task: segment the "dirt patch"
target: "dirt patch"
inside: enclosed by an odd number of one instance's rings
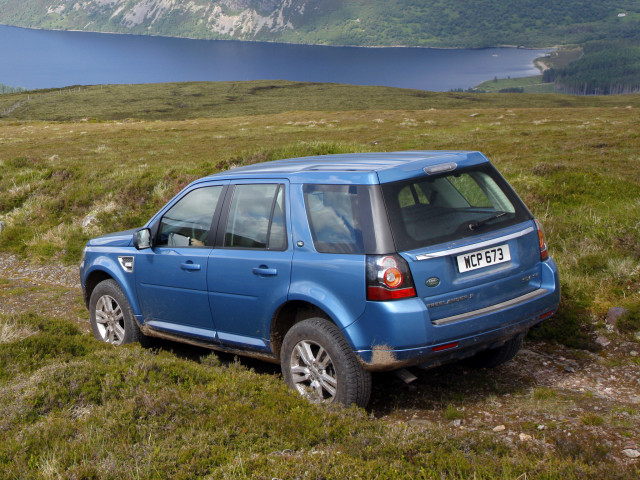
[[[9,317],[28,312],[35,312],[39,314],[52,317],[69,319],[77,323],[84,331],[89,332],[88,315],[82,299],[78,268],[69,266],[50,264],[44,265],[31,263],[20,259],[14,255],[0,254],[0,314]]]

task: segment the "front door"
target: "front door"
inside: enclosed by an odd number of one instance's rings
[[[175,202],[159,219],[153,248],[139,252],[136,258],[135,271],[138,295],[145,323],[153,328],[213,339],[215,335],[215,328],[209,306],[207,291],[207,267],[212,248],[212,225],[215,214],[222,197],[224,186],[219,184],[212,184],[191,189]]]

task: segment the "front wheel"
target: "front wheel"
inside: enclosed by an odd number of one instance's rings
[[[92,292],[89,306],[91,327],[95,338],[104,342],[119,345],[141,340],[143,336],[136,322],[128,301],[117,283],[112,278],[99,283]]]
[[[362,366],[338,328],[328,320],[321,318],[311,318],[295,324],[286,334],[281,351],[281,365],[283,377],[289,386],[311,401],[317,403],[331,403],[336,402],[348,405],[355,404],[362,407],[367,405],[371,392],[371,375]]]

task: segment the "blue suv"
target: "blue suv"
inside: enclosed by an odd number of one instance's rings
[[[101,236],[88,242],[79,271],[94,336],[115,346],[156,336],[280,363],[285,382],[312,401],[367,405],[371,391],[371,372],[394,370],[409,366],[429,367],[470,357],[475,365],[491,368],[512,359],[529,329],[555,313],[560,297],[558,269],[548,254],[542,228],[502,176],[482,153],[454,151],[414,151],[406,152],[333,155],[283,160],[233,169],[192,182],[140,229]]]

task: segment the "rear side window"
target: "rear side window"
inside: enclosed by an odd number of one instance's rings
[[[364,253],[363,228],[361,214],[362,201],[358,186],[352,185],[314,185],[310,184],[304,186],[304,199],[315,248],[320,253],[335,253],[358,254]]]
[[[285,227],[284,186],[279,184],[248,184],[235,186],[224,238],[224,247],[275,250],[285,250],[287,247]]]
[[[471,236],[512,225],[531,218],[528,211],[506,182],[490,164],[478,166],[437,176],[427,175],[419,178],[382,185],[384,200],[387,208],[394,240],[399,251],[412,250],[435,244]]]

